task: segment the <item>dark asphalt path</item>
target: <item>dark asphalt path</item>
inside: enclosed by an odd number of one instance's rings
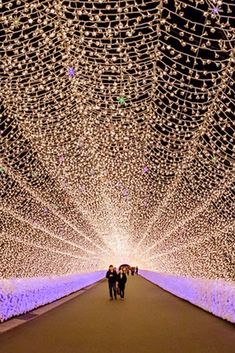
[[[106,282],[99,283],[76,298],[45,314],[0,336],[0,353],[156,353],[235,353],[235,326],[204,311],[164,291],[141,277],[129,277],[126,290],[126,300],[109,301]]]

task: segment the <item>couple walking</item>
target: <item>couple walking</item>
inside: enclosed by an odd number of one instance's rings
[[[111,265],[110,264],[109,269],[106,274],[106,278],[108,279],[109,292],[110,296],[110,300],[113,300],[113,296],[114,294],[114,298],[117,299],[117,294],[120,294],[120,298],[124,298],[125,284],[127,280],[127,277],[125,273],[122,268],[119,271],[119,273],[117,273],[115,268]]]

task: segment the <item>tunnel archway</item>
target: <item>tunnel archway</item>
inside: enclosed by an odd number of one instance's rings
[[[124,267],[130,270],[131,268],[132,267],[128,264],[122,264],[119,266],[119,270]]]

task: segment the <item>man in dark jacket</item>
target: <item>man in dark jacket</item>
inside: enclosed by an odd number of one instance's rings
[[[127,280],[127,276],[126,275],[122,269],[120,269],[119,274],[117,276],[117,280],[120,292],[121,299],[122,298],[124,298],[124,294],[125,286]]]
[[[110,299],[113,300],[113,293],[116,300],[117,298],[116,286],[117,282],[117,273],[114,269],[112,265],[111,266],[110,264],[109,269],[106,274],[106,278],[108,279],[108,283],[109,289]]]

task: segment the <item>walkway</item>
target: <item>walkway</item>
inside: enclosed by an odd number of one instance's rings
[[[0,353],[156,353],[235,353],[235,326],[211,315],[188,303],[175,297],[140,277],[130,277],[127,284],[127,296],[125,300],[109,301],[107,295],[107,284],[103,282],[88,290],[76,298],[45,314],[0,336]]]

